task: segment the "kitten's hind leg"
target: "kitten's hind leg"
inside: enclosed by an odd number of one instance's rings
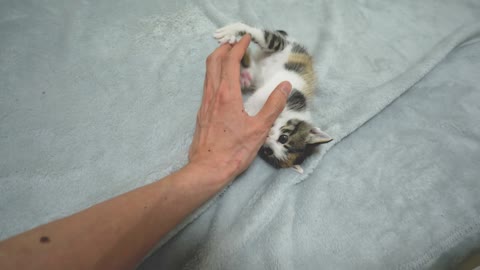
[[[245,24],[241,23],[234,23],[219,29],[214,33],[214,37],[221,43],[234,43],[237,36],[242,36],[248,33],[252,36],[252,41],[258,45],[261,49],[268,52],[272,52],[279,51],[283,50],[288,43],[286,37],[286,33],[283,31],[275,31],[263,30],[249,26]]]
[[[254,91],[255,87],[254,88],[253,77],[253,72],[254,64],[251,58],[251,55],[250,50],[247,50],[241,61],[241,67],[240,80],[242,92],[246,93]]]
[[[249,92],[254,90],[254,87],[252,83],[253,79],[250,70],[247,68],[242,68],[241,71],[240,78],[241,88],[243,92]]]

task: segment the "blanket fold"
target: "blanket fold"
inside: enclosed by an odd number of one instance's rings
[[[218,46],[211,36],[215,28],[237,21],[271,29],[281,29],[305,45],[314,56],[319,84],[315,99],[315,122],[335,139],[304,163],[305,174],[301,175],[289,170],[275,170],[259,159],[224,191],[193,214],[160,242],[156,250],[139,268],[144,269],[319,269],[446,269],[473,248],[478,247],[480,206],[476,198],[480,190],[478,164],[480,160],[479,64],[480,4],[475,0],[378,1],[374,0],[314,1],[295,2],[283,1],[169,1],[147,0],[135,4],[130,1],[69,1],[47,0],[39,2],[7,0],[0,2],[0,214],[0,240],[162,178],[185,164],[203,84],[205,57]]]

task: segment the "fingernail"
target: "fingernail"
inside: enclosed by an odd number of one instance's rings
[[[286,81],[282,83],[281,88],[280,90],[287,96],[289,95],[292,89],[292,86],[290,82]]]

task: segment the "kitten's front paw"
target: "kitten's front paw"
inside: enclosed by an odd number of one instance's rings
[[[223,44],[228,42],[228,43],[232,44],[236,42],[237,40],[237,36],[240,36],[244,34],[248,26],[242,23],[233,23],[221,28],[217,29],[214,34],[213,36],[217,39],[219,43]]]

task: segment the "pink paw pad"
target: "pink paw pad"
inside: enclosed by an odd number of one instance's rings
[[[240,76],[240,82],[242,87],[247,87],[251,86],[252,77],[251,76],[248,70],[242,70]]]

